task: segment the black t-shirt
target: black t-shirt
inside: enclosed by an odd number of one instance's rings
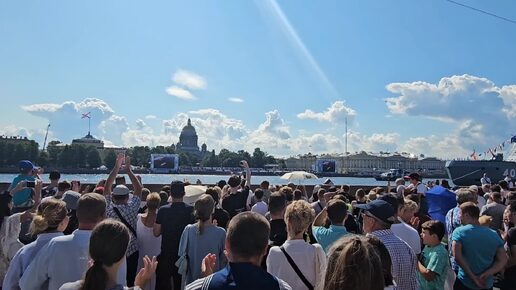
[[[193,214],[193,207],[189,206],[182,202],[174,202],[174,203],[163,206],[157,212],[156,223],[161,225],[162,242],[161,245],[161,255],[177,257],[180,239],[183,231],[186,226],[195,222]]]
[[[510,229],[509,230],[506,238],[507,242],[506,247],[507,245],[507,252],[511,254],[511,256],[512,256],[516,255],[516,252],[511,252],[511,250],[512,246],[516,246],[516,227],[514,227]],[[505,277],[504,282],[513,287],[516,285],[516,266],[512,266],[512,267],[506,269],[505,272]]]
[[[212,219],[217,221],[217,226],[226,229],[227,227],[227,225],[230,219],[229,213],[225,210],[217,207],[212,215]]]
[[[281,246],[287,239],[287,233],[286,229],[287,227],[285,221],[282,219],[276,219],[270,221],[270,227],[271,227],[269,239],[271,243],[269,243],[273,246]]]
[[[42,198],[50,196],[54,196],[57,192],[57,187],[52,187],[48,186],[42,189]]]
[[[233,194],[229,194],[224,197],[221,204],[223,209],[225,209],[229,214],[231,218],[232,218],[239,213],[243,212],[247,210],[246,206],[249,193],[249,188],[246,187],[246,189],[237,192]]]

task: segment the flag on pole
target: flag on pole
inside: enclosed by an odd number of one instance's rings
[[[89,113],[83,113],[81,119],[82,119],[86,118],[91,119],[91,112],[87,112]]]

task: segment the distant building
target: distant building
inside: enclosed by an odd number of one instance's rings
[[[390,169],[401,169],[409,171],[419,171],[437,173],[445,173],[445,161],[432,157],[420,158],[404,153],[396,153],[392,154],[382,153],[376,154],[363,151],[345,156],[344,154],[336,155],[326,154],[317,156],[312,154],[300,155],[296,157],[292,157],[285,159],[285,164],[288,169],[311,170],[315,170],[316,161],[322,159],[326,160],[331,159],[336,161],[336,172],[340,173],[371,174],[386,171]]]
[[[101,140],[96,138],[88,132],[88,134],[81,138],[73,139],[70,145],[74,146],[93,147],[97,149],[102,159],[104,158],[109,150],[113,150],[117,154],[121,153],[125,153],[127,149],[123,147],[105,147],[104,142]],[[56,147],[60,149],[64,148],[68,144],[61,143],[57,143],[59,144],[51,145],[49,143],[49,147]]]
[[[101,140],[97,139],[90,134],[90,132],[87,132],[89,133],[85,136],[81,138],[77,139],[73,139],[71,145],[78,145],[87,147],[92,146],[99,150],[103,150],[104,148],[104,142]]]
[[[33,140],[28,139],[27,137],[15,136],[6,136],[2,135],[1,137],[0,135],[0,143],[7,144],[11,144],[15,145],[20,144],[30,144]]]
[[[176,153],[187,153],[195,156],[201,159],[207,152],[207,144],[202,144],[200,151],[198,144],[198,136],[195,129],[192,125],[190,119],[188,119],[187,125],[183,128],[180,134],[179,141],[176,145]]]

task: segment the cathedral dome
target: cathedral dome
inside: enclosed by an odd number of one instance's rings
[[[188,119],[188,123],[187,124],[182,130],[180,136],[197,136],[195,128],[192,126],[191,121],[192,120]]]

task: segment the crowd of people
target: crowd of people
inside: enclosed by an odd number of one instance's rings
[[[248,163],[243,161],[246,177],[233,175],[209,188],[190,205],[185,202],[186,182],[174,181],[152,193],[132,171],[130,158],[119,155],[109,176],[92,187],[84,187],[78,182],[61,181],[59,172],[49,174],[50,183],[44,187],[38,171],[30,161],[20,161],[20,172],[6,192],[0,194],[0,278],[3,290],[57,290],[142,289],[146,290],[255,289],[333,290],[432,289],[516,289],[516,194],[505,179],[494,185],[483,178],[481,187],[473,186],[452,191],[456,199],[456,206],[444,209],[446,214],[441,217],[428,212],[433,202],[426,197],[429,187],[449,185],[423,184],[420,175],[415,173],[396,181],[396,187],[375,187],[368,192],[358,188],[353,194],[348,185],[336,186],[330,183],[316,186],[312,192],[296,185],[276,186],[264,181],[253,190]],[[126,182],[126,174],[130,181],[130,187]]]

